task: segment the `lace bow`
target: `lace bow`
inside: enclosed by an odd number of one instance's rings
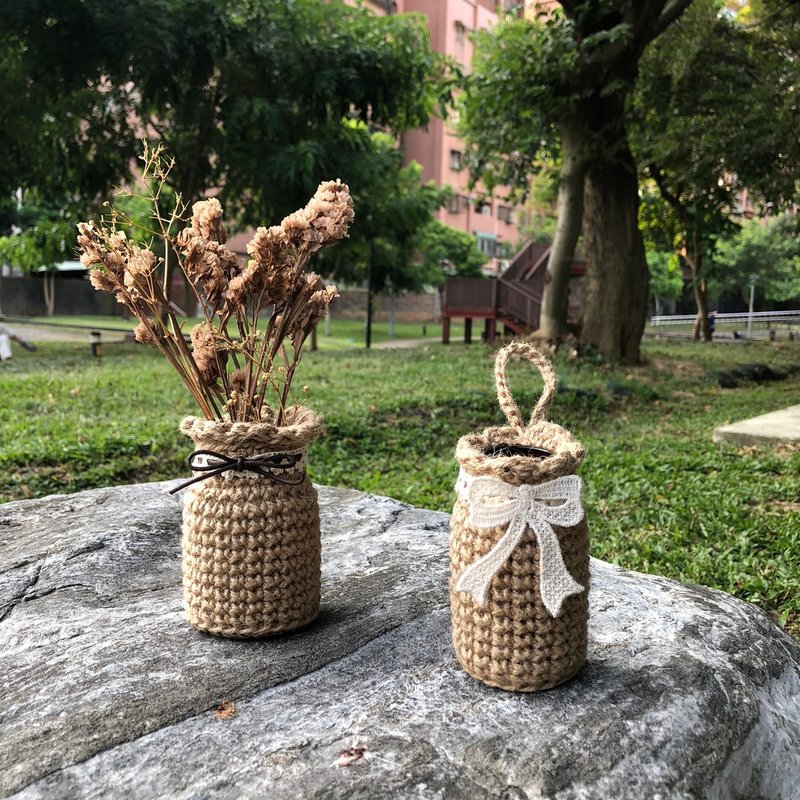
[[[457,486],[469,505],[468,525],[478,528],[491,528],[507,525],[505,533],[491,550],[463,572],[456,583],[456,590],[469,594],[478,605],[483,607],[493,579],[519,544],[528,527],[534,531],[540,552],[540,592],[544,605],[551,616],[557,617],[566,598],[585,590],[569,573],[564,562],[559,542],[552,525],[567,527],[575,525],[583,519],[584,511],[580,501],[583,480],[577,475],[563,476],[541,484],[515,486],[487,476],[474,478],[462,472]]]

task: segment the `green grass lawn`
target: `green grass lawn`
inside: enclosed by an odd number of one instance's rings
[[[646,342],[644,365],[625,369],[586,361],[570,364],[558,358],[561,387],[550,417],[571,429],[587,446],[584,475],[593,555],[630,568],[717,587],[765,608],[794,635],[800,635],[800,451],[773,451],[713,444],[710,435],[716,425],[798,403],[800,372],[777,383],[722,389],[705,373],[738,364],[763,361],[775,369],[800,364],[800,343],[720,345]],[[117,483],[186,476],[183,459],[192,448],[175,430],[180,417],[195,411],[186,392],[158,354],[141,346],[109,344],[100,363],[80,344],[43,344],[36,353],[19,352],[0,367],[0,502]],[[326,418],[328,435],[311,447],[312,477],[319,482],[389,495],[418,506],[449,511],[457,468],[452,453],[459,435],[502,421],[492,387],[492,352],[483,345],[432,345],[406,350],[341,349],[307,354],[295,385],[310,385],[309,403]],[[527,366],[513,365],[510,378],[521,406],[530,408],[541,385]]]

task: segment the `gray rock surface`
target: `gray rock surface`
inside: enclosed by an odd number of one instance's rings
[[[515,695],[487,688],[462,673],[451,650],[447,590],[447,516],[356,492],[323,488],[323,611],[312,627],[288,636],[251,643],[216,639],[196,632],[183,621],[180,596],[179,501],[165,494],[165,483],[97,490],[0,506],[0,795],[24,798],[409,798],[710,798],[716,800],[800,798],[800,645],[777,629],[763,613],[720,592],[620,570],[603,562],[593,561],[589,661],[577,680],[540,695]],[[223,700],[236,704],[232,716],[213,712]]]

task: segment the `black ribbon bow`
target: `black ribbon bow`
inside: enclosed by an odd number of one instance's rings
[[[306,473],[301,473],[297,478],[289,478],[281,476],[277,472],[289,470],[297,466],[302,458],[302,454],[279,453],[263,456],[231,456],[208,450],[197,450],[187,457],[186,462],[189,468],[194,472],[204,473],[198,475],[170,490],[168,494],[173,494],[197,482],[228,471],[251,471],[277,482],[288,485],[297,485],[303,481]],[[197,462],[202,457],[215,459],[218,463]]]

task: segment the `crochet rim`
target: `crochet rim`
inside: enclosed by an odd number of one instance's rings
[[[510,426],[486,428],[482,433],[464,435],[458,442],[455,456],[460,465],[471,475],[491,475],[516,485],[544,480],[575,473],[582,463],[585,452],[583,446],[567,430],[556,424],[539,419],[525,429]],[[551,455],[545,458],[533,458],[526,456],[490,456],[485,453],[486,448],[502,444],[531,446],[550,451]]]
[[[268,422],[233,422],[222,420],[209,420],[192,416],[184,418],[181,422],[179,428],[181,432],[192,439],[196,445],[205,447],[237,445],[243,447],[265,447],[272,446],[297,449],[305,447],[325,430],[321,417],[315,412],[303,406],[294,406],[286,410],[285,418],[287,424],[280,427]]]

